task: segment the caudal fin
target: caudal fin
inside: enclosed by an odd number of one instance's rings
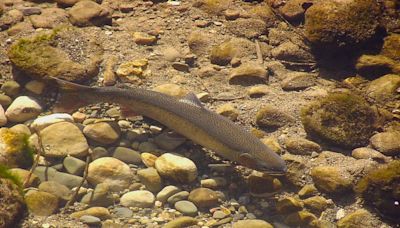
[[[53,108],[53,112],[58,112],[71,113],[79,108],[91,103],[81,95],[93,89],[87,86],[81,85],[64,80],[52,77],[52,78],[57,84],[59,88],[59,92],[57,100]]]

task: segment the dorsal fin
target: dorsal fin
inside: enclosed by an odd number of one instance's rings
[[[187,103],[195,106],[200,108],[204,108],[203,104],[201,102],[194,93],[190,92],[185,96],[185,97],[179,100],[181,102]]]

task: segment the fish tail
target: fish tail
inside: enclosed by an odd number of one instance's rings
[[[75,111],[79,108],[87,105],[92,103],[82,95],[85,93],[93,90],[91,87],[78,84],[70,82],[65,80],[52,77],[52,78],[56,83],[59,89],[59,93],[55,104],[52,109],[54,113],[55,112],[71,113]]]

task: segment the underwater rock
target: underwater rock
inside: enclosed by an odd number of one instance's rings
[[[376,127],[377,121],[377,117],[374,111],[369,105],[369,104],[360,97],[347,92],[340,92],[338,93],[331,93],[326,97],[321,99],[302,109],[301,114],[301,119],[307,134],[327,141],[335,145],[351,148],[366,145],[369,139]]]
[[[381,77],[370,82],[370,83],[366,89],[366,94],[377,101],[381,102],[385,102],[392,101],[396,102],[396,99],[398,99],[398,92],[396,91],[400,86],[400,75],[390,74]]]
[[[352,47],[364,43],[370,39],[375,35],[378,25],[379,7],[376,1],[372,0],[354,0],[344,1],[331,0],[327,1],[320,1],[311,6],[305,13],[305,36],[311,43],[325,49],[341,47]]]
[[[315,85],[316,83],[316,76],[313,74],[302,72],[295,72],[291,73],[288,73],[286,77],[282,80],[281,85],[282,89],[289,91],[294,90],[302,90]]]
[[[291,116],[271,105],[265,105],[257,112],[256,117],[256,124],[261,127],[279,128],[284,126],[295,121],[295,119]]]
[[[313,180],[316,187],[321,190],[330,193],[338,193],[345,192],[351,190],[352,184],[354,178],[348,172],[337,167],[331,166],[319,166],[311,169],[311,176]]]
[[[30,37],[20,39],[13,43],[7,54],[14,67],[23,73],[37,79],[48,79],[48,77],[56,77],[71,81],[80,81],[92,78],[98,73],[98,66],[102,57],[103,51],[96,41],[79,30],[70,28],[55,30]],[[83,52],[77,53],[75,49],[69,50],[70,46],[84,50]],[[63,45],[66,43],[72,43],[76,45]]]
[[[31,190],[25,194],[25,201],[29,211],[33,214],[35,215],[42,216],[48,216],[54,214],[58,208],[59,204],[59,200],[58,197],[50,193],[41,191]]]
[[[230,0],[198,0],[192,5],[210,14],[217,15],[222,15],[223,11],[227,9],[232,3],[232,1]]]
[[[188,92],[187,90],[176,84],[168,83],[166,84],[162,84],[158,86],[156,86],[153,90],[157,92],[163,93],[174,97],[181,98],[185,96]]]
[[[263,20],[250,18],[239,18],[239,19],[232,21],[228,21],[226,26],[229,31],[235,35],[239,37],[244,37],[250,39],[255,38],[266,33],[266,24]]]
[[[259,219],[249,219],[245,220],[240,220],[232,224],[233,228],[269,228],[273,228],[273,226],[269,223],[263,220]]]
[[[145,185],[147,190],[148,190],[152,192],[158,192],[162,189],[163,185],[163,182],[160,176],[155,168],[151,167],[152,168],[141,169],[137,171],[137,174],[141,183]]]
[[[153,207],[155,201],[155,197],[150,191],[142,190],[135,190],[137,191],[133,191],[123,194],[120,200],[121,205],[128,207],[132,207],[149,208]]]
[[[263,174],[262,172],[254,171],[249,175],[247,182],[248,180],[248,186],[251,193],[254,194],[273,193],[278,191],[282,188],[282,184],[279,179],[273,177],[268,175]]]
[[[399,61],[400,61],[400,35],[395,33],[385,37],[383,46],[380,54],[381,54],[394,60]]]
[[[305,5],[308,4],[312,5],[314,1],[310,0],[290,0],[286,2],[286,3],[282,8],[281,6],[280,11],[282,14],[288,21],[296,23],[300,22],[304,17],[304,14],[306,10]]]
[[[58,197],[61,202],[65,203],[72,198],[72,191],[64,185],[61,184],[53,181],[44,181],[46,182],[42,182],[38,187],[39,190],[45,192],[52,194]]]
[[[156,195],[156,199],[161,202],[166,202],[168,198],[177,193],[181,191],[180,190],[178,187],[171,185],[165,187]]]
[[[21,182],[25,182],[30,172],[30,171],[24,169],[18,168],[12,168],[8,170],[12,175],[16,176]],[[27,182],[26,187],[36,187],[39,185],[40,181],[39,177],[33,173],[32,173],[30,177],[29,182]]]
[[[31,165],[33,161],[33,149],[28,146],[28,139],[26,135],[22,133],[18,133],[10,129],[4,128],[0,128],[0,165],[4,165],[10,167],[27,167]]]
[[[13,97],[14,97],[19,94],[19,93],[21,89],[21,85],[17,82],[13,80],[7,80],[9,81],[5,81],[1,86],[1,91],[5,93],[5,95],[7,95]]]
[[[96,2],[88,0],[84,0],[77,3],[68,11],[70,16],[70,20],[72,24],[82,27],[89,26],[97,26],[110,25],[112,20],[110,9],[96,3]]]
[[[34,118],[38,116],[42,111],[42,107],[38,102],[37,100],[32,97],[24,96],[20,96],[15,99],[7,109],[5,113],[7,117],[8,121],[15,122],[23,122]]]
[[[304,206],[306,208],[313,212],[318,214],[324,211],[328,206],[327,199],[321,196],[314,196],[303,200]]]
[[[51,29],[64,24],[69,24],[68,16],[69,16],[67,12],[63,9],[57,8],[45,8],[41,10],[41,14],[39,15],[33,15],[29,17],[32,24],[35,29],[40,28],[47,28]]]
[[[384,75],[389,74],[393,72],[397,63],[394,60],[383,55],[370,55],[364,54],[358,58],[356,65],[356,69],[360,75],[370,78],[377,78]]]
[[[291,226],[306,226],[310,224],[314,221],[318,219],[315,215],[307,211],[304,210],[300,211],[294,212],[286,216],[285,221],[285,223]]]
[[[288,152],[292,154],[303,155],[311,155],[312,152],[320,152],[321,150],[321,146],[316,143],[306,139],[299,137],[290,137],[285,140],[285,145]]]
[[[373,217],[371,213],[364,209],[359,209],[347,215],[338,221],[337,226],[338,228],[342,228],[361,227],[376,227],[377,225],[378,224],[374,224]]]
[[[400,204],[399,206],[400,198],[400,160],[394,160],[387,164],[383,165],[364,176],[357,184],[354,189],[358,194],[362,195],[366,203],[373,206],[384,216],[394,220],[398,222],[400,221]]]
[[[197,168],[194,162],[187,158],[177,154],[170,153],[166,153],[157,158],[155,163],[155,167],[160,175],[164,177],[168,178],[181,183],[189,183],[193,181],[197,178],[198,173],[197,172]]]
[[[233,58],[237,55],[238,49],[239,48],[235,46],[233,42],[229,41],[228,41],[215,46],[211,49],[210,58],[211,63],[214,64],[222,65],[223,66],[229,64]]]
[[[141,45],[152,45],[156,44],[157,40],[158,40],[156,36],[150,35],[146,33],[142,32],[134,32],[133,35],[133,39],[136,44]]]
[[[197,225],[198,221],[197,219],[187,216],[183,216],[178,218],[177,218],[167,223],[162,227],[167,228],[174,228],[187,227]]]
[[[21,189],[11,180],[4,176],[5,172],[0,165],[0,187],[1,185],[0,192],[1,199],[0,208],[0,227],[13,227],[17,226],[17,223],[20,217],[24,213],[25,209],[25,205],[23,196],[21,193]]]
[[[383,154],[389,156],[395,156],[399,154],[400,154],[400,131],[388,131],[390,132],[386,132],[378,133],[371,137],[370,141],[372,146],[373,147]]]
[[[88,193],[82,197],[81,202],[82,203],[89,205],[91,207],[96,207],[94,206],[102,207],[106,207],[110,206],[114,204],[114,199],[110,190],[109,184],[105,183],[99,183],[101,184],[97,184],[93,192],[88,192]]]
[[[174,204],[175,209],[180,212],[184,215],[192,216],[196,216],[198,212],[196,205],[191,202],[186,200],[181,200],[183,201],[179,201]]]
[[[217,107],[216,112],[217,113],[230,119],[233,121],[237,120],[237,119],[239,115],[239,111],[231,104],[228,103],[221,105]]]
[[[81,217],[85,215],[87,215],[94,216],[103,220],[111,218],[111,215],[107,208],[101,207],[90,207],[90,208],[80,211],[75,212],[70,215],[71,218],[79,219]]]
[[[188,197],[189,201],[193,202],[195,205],[201,208],[205,208],[217,206],[219,199],[217,192],[208,188],[197,188],[193,190],[192,190],[189,195]]]
[[[303,204],[300,200],[293,197],[285,197],[285,198],[278,200],[276,204],[276,210],[281,214],[287,214],[292,212],[299,211],[303,209]]]
[[[117,146],[113,151],[112,156],[128,164],[141,164],[142,159],[141,158],[141,154],[138,152],[132,149],[125,147]]]
[[[86,126],[85,126],[83,130],[83,134],[87,137],[101,144],[106,145],[111,144],[115,142],[119,139],[121,132],[120,127],[114,122],[99,122],[97,123],[90,124]]]

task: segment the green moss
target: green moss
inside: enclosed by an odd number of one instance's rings
[[[360,97],[352,94],[349,92],[343,92],[339,93],[332,93],[319,101],[313,103],[309,106],[302,109],[301,114],[301,119],[307,133],[313,137],[322,139],[335,145],[351,148],[367,144],[369,139],[376,127],[377,123],[377,116],[373,109]]]
[[[360,180],[358,184],[356,185],[354,190],[359,194],[362,195],[367,203],[372,205],[378,209],[383,215],[395,220],[400,221],[400,205],[394,203],[396,202],[400,202],[400,160],[394,160],[387,164],[382,166],[377,169],[372,171]]]
[[[21,188],[22,186],[22,182],[18,176],[13,174],[9,171],[9,168],[5,166],[0,164],[0,178],[8,179],[12,181],[14,184]]]
[[[31,166],[33,163],[33,156],[35,152],[34,148],[32,148],[29,144],[29,136],[25,134],[19,133],[17,133],[9,129],[2,129],[0,133],[2,142],[6,145],[6,153],[13,155],[12,157],[15,157],[19,159],[16,162],[20,167],[25,168]]]

